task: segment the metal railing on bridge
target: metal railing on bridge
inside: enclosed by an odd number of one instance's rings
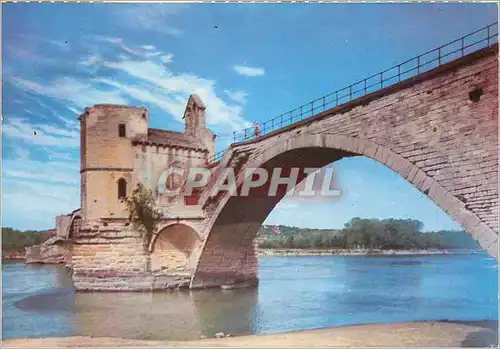
[[[369,77],[358,81],[348,86],[325,95],[260,124],[259,136],[266,134],[310,117],[368,94],[403,81],[479,50],[496,44],[498,39],[498,23],[496,22],[487,26],[403,62]],[[233,142],[239,142],[255,138],[254,127],[233,132]],[[225,149],[212,156],[208,161],[210,163],[219,161],[225,151]]]

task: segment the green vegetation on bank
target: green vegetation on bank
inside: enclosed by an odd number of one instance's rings
[[[50,234],[50,230],[41,231],[37,231],[31,230],[23,231],[7,227],[2,227],[2,251],[9,252],[24,252],[26,247],[37,245],[42,243],[49,238]]]
[[[353,218],[347,223],[343,229],[312,229],[283,226],[266,225],[262,226],[257,237],[259,248],[279,249],[283,248],[292,249],[306,249],[310,248],[319,249],[342,248],[348,249],[359,248],[384,249],[476,249],[480,247],[466,232],[456,231],[422,232],[423,224],[419,220],[387,219],[382,220]],[[16,252],[24,252],[25,247],[41,244],[50,237],[50,230],[40,231],[29,230],[25,231],[4,227],[2,231],[2,251],[9,253]],[[276,235],[274,231],[278,227],[280,234]]]
[[[391,249],[399,250],[408,249],[476,249],[480,247],[466,232],[456,231],[422,232],[423,223],[417,220],[405,219],[383,219],[385,220],[353,218],[347,223],[343,229],[304,229],[295,227],[279,226],[280,235],[276,235],[274,231],[277,226],[265,225],[259,231],[258,244],[260,248],[277,249],[285,248],[290,249],[327,249],[334,248],[349,249],[362,248],[386,250]]]

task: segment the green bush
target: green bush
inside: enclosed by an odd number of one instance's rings
[[[131,196],[127,198],[127,204],[129,215],[129,220],[136,229],[141,232],[145,240],[145,245],[148,246],[155,231],[158,221],[162,214],[155,208],[155,202],[151,190],[146,188],[141,184],[139,183],[132,193]]]

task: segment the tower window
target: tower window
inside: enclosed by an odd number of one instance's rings
[[[126,137],[126,129],[125,124],[119,124],[118,129],[119,133],[119,137],[124,138]]]
[[[125,179],[121,178],[118,181],[118,199],[125,199],[127,195],[127,183]]]

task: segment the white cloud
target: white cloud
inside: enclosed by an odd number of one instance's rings
[[[236,102],[241,104],[245,104],[246,103],[248,94],[244,91],[240,90],[235,91],[225,90],[224,91],[229,98]]]
[[[33,51],[31,48],[20,45],[12,46],[14,45],[5,45],[4,47],[5,51],[9,53],[13,59],[14,58],[20,60],[32,62],[36,62],[37,65],[54,65],[58,63],[56,59],[49,57],[41,55]]]
[[[26,108],[24,108],[24,112],[28,113],[26,114],[34,115],[34,113],[30,110]]]
[[[14,148],[14,158],[3,160],[2,169],[3,173],[3,185],[2,192],[4,225],[13,225],[17,228],[26,229],[39,229],[52,228],[54,224],[54,219],[56,215],[69,213],[79,206],[79,162],[70,156],[66,157],[71,161],[62,162],[58,161],[43,162],[39,160],[31,159],[28,152],[24,152],[25,148]]]
[[[121,70],[134,77],[145,80],[155,83],[160,83],[162,78],[172,76],[172,74],[161,65],[153,61],[149,60],[144,60],[140,61],[136,60],[124,60],[115,62],[109,61],[103,61],[102,64],[109,68]]]
[[[241,75],[251,77],[258,76],[262,76],[265,74],[265,70],[262,68],[246,66],[247,65],[236,65],[232,68]]]
[[[21,119],[14,118],[5,122],[3,126],[3,135],[9,137],[13,138],[28,144],[66,148],[74,148],[79,146],[79,139],[80,135],[78,131],[59,128],[49,125],[32,124]]]
[[[78,150],[80,134],[78,130],[66,124],[62,127],[49,124],[8,117],[3,126],[3,136],[11,152],[9,157],[3,159],[2,166],[3,185],[2,190],[4,224],[23,229],[43,229],[53,227],[55,215],[65,214],[78,207],[80,194],[79,185],[79,167]],[[50,161],[43,161],[40,155],[45,153]]]
[[[79,123],[77,120],[77,116],[69,119],[64,117],[59,114],[56,110],[45,103],[40,99],[29,93],[24,90],[22,92],[23,96],[23,100],[18,102],[17,104],[22,104],[26,105],[28,101],[26,100],[32,101],[38,105],[33,109],[37,112],[33,112],[30,110],[24,109],[27,113],[32,115],[37,118],[49,120],[53,118],[57,119],[64,123],[67,128],[78,129],[79,127]],[[80,113],[76,109],[70,106],[65,106],[65,107],[80,116]]]
[[[16,77],[11,78],[11,80],[18,88],[48,97],[65,100],[79,107],[84,108],[96,104],[106,103],[113,104],[127,104],[127,101],[121,97],[119,91],[104,91],[96,88],[90,84],[81,82],[69,77],[60,78],[49,84],[43,84],[43,85],[33,81]]]
[[[186,100],[182,101],[177,101],[167,97],[160,92],[155,92],[153,88],[147,88],[143,86],[131,86],[119,83],[112,80],[106,79],[99,79],[98,81],[105,84],[119,88],[122,92],[129,95],[135,99],[148,103],[152,104],[168,112],[172,115],[179,121],[181,121],[184,109],[184,105],[182,103],[186,104]]]
[[[148,44],[137,46],[130,45],[118,37],[96,36],[85,37],[84,44],[94,51],[92,55],[85,56],[80,61],[80,66],[92,67],[93,71],[81,71],[89,76],[83,79],[67,76],[60,77],[48,82],[32,80],[15,75],[9,78],[10,82],[28,94],[49,97],[63,103],[66,108],[76,114],[78,110],[97,104],[105,103],[127,105],[129,97],[154,105],[171,114],[176,120],[180,121],[189,95],[193,93],[197,93],[207,106],[207,124],[217,133],[234,131],[252,125],[244,118],[242,105],[246,100],[246,94],[242,91],[225,91],[228,101],[217,94],[215,81],[187,73],[175,73],[164,65],[172,62],[173,54],[161,51],[155,46]],[[118,48],[115,52],[115,59],[105,59],[99,50],[103,43]],[[52,108],[44,108],[73,129],[78,127],[76,120],[69,120],[53,113]],[[96,78],[93,73],[101,68],[114,70],[128,75],[120,74],[102,75]],[[11,125],[9,132],[14,133],[21,125]],[[56,143],[48,138],[43,138],[49,144]],[[141,6],[134,6],[142,11],[146,10]],[[166,11],[163,6],[160,6],[161,11]]]
[[[45,148],[46,153],[47,152],[49,160],[55,160],[72,161],[75,159],[74,158],[72,154],[67,152],[59,152],[53,151],[48,148]]]
[[[159,51],[152,51],[156,47],[149,45],[143,45],[138,49],[132,48],[124,43],[123,39],[115,37],[108,37],[102,36],[96,38],[99,40],[104,41],[115,45],[119,47],[123,51],[134,56],[143,57],[152,57],[160,55],[162,53]]]
[[[42,182],[55,183],[69,185],[77,185],[79,182],[78,170],[79,172],[79,164],[77,161],[67,162],[53,161],[45,162],[32,159],[15,158],[15,159],[3,160],[3,176],[21,180],[34,180]],[[36,168],[36,172],[32,170]]]
[[[161,56],[161,61],[166,64],[172,62],[173,55],[172,54],[169,54]]]
[[[66,185],[46,183],[38,183],[32,180],[25,180],[8,177],[4,177],[3,182],[3,190],[2,192],[4,225],[11,225],[21,229],[44,229],[53,228],[55,224],[55,215],[66,214],[79,207],[79,186],[75,185],[70,186]]]
[[[13,149],[14,153],[14,157],[17,159],[22,160],[26,160],[30,159],[30,151],[26,148],[17,147]]]
[[[87,66],[92,66],[99,62],[100,58],[98,55],[92,55],[85,58],[81,61],[80,60],[80,64]]]
[[[120,83],[107,79],[99,79],[98,81],[114,87],[138,100],[154,104],[168,112],[180,121],[189,95],[193,93],[198,95],[207,107],[207,124],[227,131],[237,130],[252,125],[242,117],[243,108],[239,105],[227,103],[218,96],[215,91],[215,81],[206,79],[190,74],[175,74],[157,62],[150,60],[134,61],[129,60],[116,62],[106,61],[101,62],[106,67],[122,71],[142,82],[134,85]],[[236,93],[237,98],[242,97],[241,93]]]
[[[68,111],[69,110],[76,115],[77,115],[77,117],[83,112],[79,111],[76,109],[72,107],[67,107]],[[75,124],[77,124],[76,121]]]
[[[13,58],[20,60],[36,62],[37,66],[46,65],[46,66],[60,64],[56,54],[47,56],[48,55],[41,55],[36,52],[38,48],[43,47],[53,52],[55,48],[62,51],[70,51],[70,45],[66,42],[53,40],[34,34],[10,33],[10,37],[9,44],[4,45],[4,50]]]

